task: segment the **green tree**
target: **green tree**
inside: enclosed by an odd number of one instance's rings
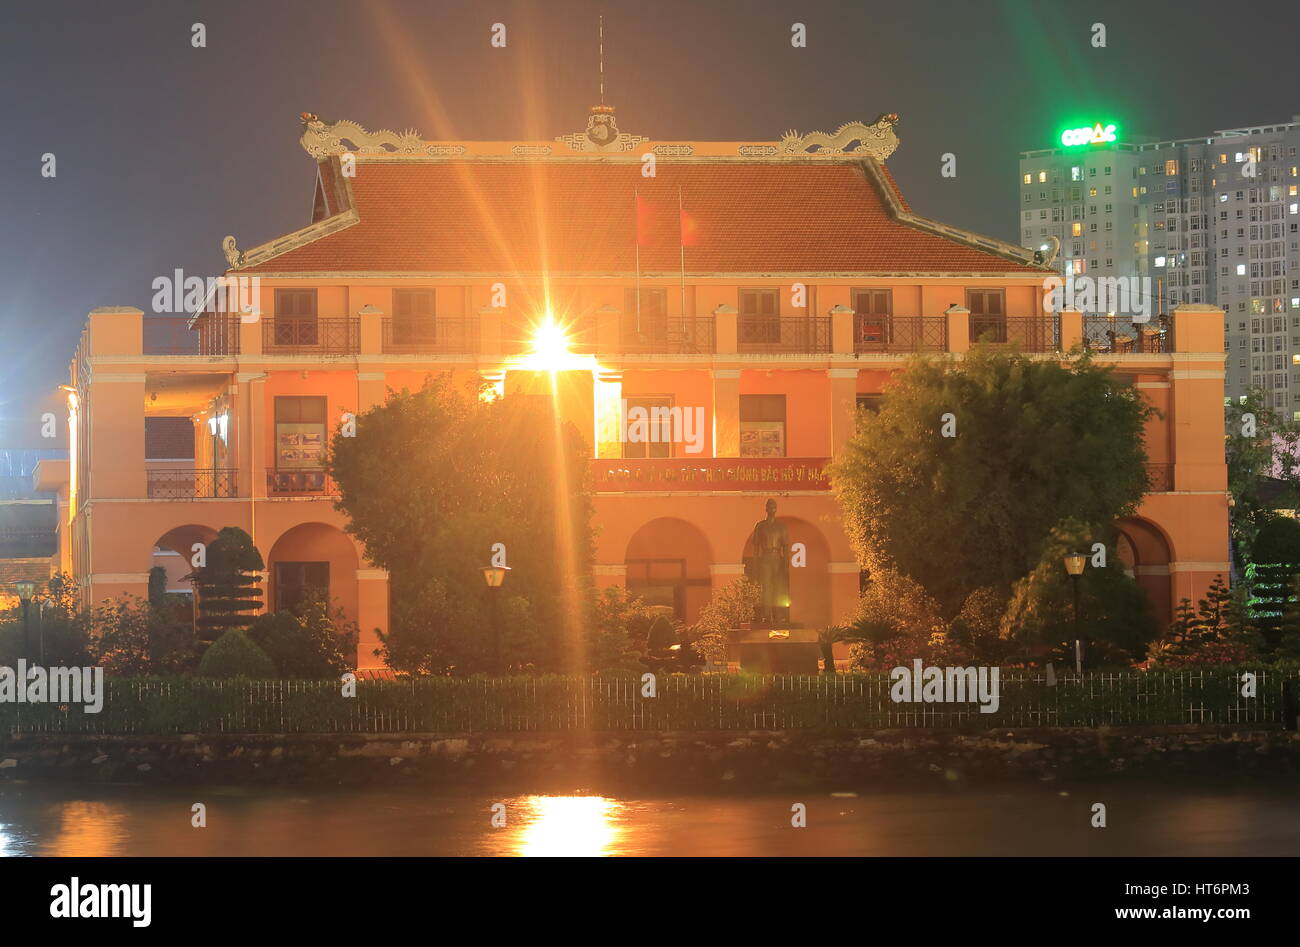
[[[1300,523],[1289,517],[1275,516],[1268,519],[1257,533],[1253,548],[1253,560],[1244,571],[1249,589],[1249,612],[1252,622],[1263,636],[1267,648],[1271,649],[1277,646],[1280,636],[1280,627],[1292,581],[1300,572]]]
[[[695,624],[687,630],[684,646],[690,646],[710,663],[721,663],[725,660],[729,632],[753,620],[754,612],[761,598],[761,589],[757,583],[745,576],[713,590],[710,600],[701,610]]]
[[[1037,564],[1050,531],[1066,516],[1101,526],[1135,511],[1148,486],[1143,432],[1153,410],[1131,386],[1084,355],[1064,364],[976,346],[962,362],[946,358],[918,358],[890,385],[878,413],[861,413],[857,432],[830,471],[846,529],[860,560],[872,573],[895,571],[920,583],[947,617],[955,616],[973,591],[981,587],[1008,588]]]
[[[132,596],[103,603],[94,613],[93,623],[97,633],[95,642],[99,663],[115,675],[130,676],[153,674],[162,675],[186,673],[194,669],[199,659],[199,643],[190,622],[182,617],[164,598],[159,606]]]
[[[443,377],[414,393],[404,389],[357,418],[355,436],[333,438],[328,467],[340,491],[338,505],[350,518],[348,530],[364,544],[368,560],[389,571],[392,591],[391,627],[379,650],[391,667],[406,672],[445,673],[500,672],[511,666],[570,671],[582,669],[593,595],[589,578],[594,546],[587,446],[575,427],[555,423],[549,400],[512,395],[488,401],[455,392]],[[501,590],[487,590],[481,571],[502,546],[511,569]]]
[[[248,628],[261,605],[262,593],[259,574],[265,567],[261,556],[247,533],[236,527],[224,527],[205,549],[205,564],[195,571],[195,584],[199,611],[197,625],[200,639],[211,642],[229,628]]]
[[[1174,619],[1163,638],[1150,647],[1148,663],[1152,666],[1172,667],[1221,664],[1237,664],[1259,659],[1263,640],[1250,621],[1244,590],[1240,587],[1230,588],[1221,576],[1217,576],[1194,611],[1189,599],[1183,598],[1176,609]]]
[[[1242,567],[1251,562],[1276,560],[1259,558],[1254,549],[1260,530],[1273,518],[1272,513],[1263,503],[1260,493],[1261,478],[1275,476],[1283,485],[1283,496],[1276,502],[1284,509],[1300,509],[1300,425],[1271,407],[1267,393],[1254,388],[1242,399],[1225,403],[1226,440],[1225,445],[1229,493],[1231,497],[1230,524],[1232,542],[1237,561]]]
[[[354,623],[349,622],[341,609],[331,609],[328,601],[318,593],[309,596],[295,609],[260,615],[253,622],[247,636],[270,657],[282,678],[323,679],[334,678],[351,669],[354,663],[349,656],[355,655],[358,632]]]
[[[198,675],[205,677],[226,678],[241,677],[255,679],[271,679],[277,677],[277,671],[270,657],[250,638],[245,630],[231,627],[206,649],[199,664]]]
[[[1037,566],[1015,585],[1001,624],[1003,638],[1015,643],[1025,652],[1046,646],[1048,659],[1073,663],[1074,613],[1072,579],[1064,567],[1063,558],[1071,552],[1090,549],[1096,534],[1078,520],[1068,520],[1051,531]],[[1144,591],[1123,570],[1116,556],[1109,555],[1104,566],[1088,564],[1078,581],[1080,630],[1085,642],[1085,660],[1090,667],[1133,663],[1144,658],[1148,644],[1157,637],[1159,631],[1150,602]]]
[[[660,607],[647,605],[643,600],[619,587],[612,586],[605,589],[595,602],[595,619],[590,623],[591,633],[588,649],[588,660],[591,670],[641,670],[644,666],[641,659],[653,646],[653,629],[659,621],[666,625],[669,639],[662,647],[670,646],[677,635],[674,625],[658,613]]]

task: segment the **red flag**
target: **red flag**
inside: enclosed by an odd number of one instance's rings
[[[697,245],[699,233],[698,224],[694,216],[683,210],[679,211],[680,217],[680,233],[681,245],[684,247]]]
[[[636,197],[636,241],[638,247],[650,246],[653,229],[653,215],[649,203],[638,195]]]

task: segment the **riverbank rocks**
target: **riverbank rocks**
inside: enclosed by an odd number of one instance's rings
[[[310,734],[130,736],[18,734],[0,739],[0,781],[14,778],[109,782],[209,782],[326,785],[380,785],[398,780],[442,787],[490,788],[503,792],[645,791],[742,790],[801,788],[867,789],[965,786],[1000,782],[1162,777],[1220,779],[1270,773],[1300,775],[1300,734],[1279,730],[1189,726],[1154,728],[988,730],[773,731],[433,734]]]

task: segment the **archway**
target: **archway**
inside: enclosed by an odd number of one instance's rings
[[[1173,577],[1170,570],[1173,554],[1169,540],[1161,529],[1153,523],[1140,517],[1131,517],[1118,522],[1117,552],[1127,571],[1131,569],[1132,573],[1151,601],[1157,621],[1162,627],[1170,622],[1173,616]]]
[[[194,524],[186,524],[170,529],[155,541],[152,556],[152,567],[162,567],[166,574],[166,592],[193,596],[193,586],[188,577],[193,573],[192,558],[195,553],[194,544],[208,545],[217,537],[219,531],[209,526]]]
[[[673,517],[660,517],[643,524],[629,539],[625,556],[627,592],[639,596],[650,604],[672,606],[679,619],[693,622],[710,597],[712,584],[710,568],[713,558],[710,543],[702,531],[690,522]]]
[[[285,531],[274,543],[266,560],[268,577],[266,602],[268,611],[288,610],[314,591],[327,595],[333,607],[340,607],[351,621],[358,620],[358,557],[354,541],[335,526],[317,522],[296,525]]]

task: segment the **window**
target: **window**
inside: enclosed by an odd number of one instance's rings
[[[743,342],[780,342],[780,327],[778,301],[778,291],[774,289],[745,289],[740,291],[739,332],[739,340]]]
[[[855,333],[858,343],[883,343],[889,341],[890,316],[892,315],[892,289],[854,289],[852,293],[852,301],[855,312]]]
[[[430,289],[393,289],[393,341],[400,343],[436,343],[435,290]]]
[[[326,398],[322,396],[276,396],[275,401],[275,469],[322,469],[326,437]]]
[[[278,345],[317,345],[317,302],[315,290],[275,289],[275,302],[274,343]]]
[[[623,456],[627,458],[672,457],[672,442],[674,433],[671,412],[673,405],[673,396],[648,395],[625,398],[627,416],[624,420],[626,434],[623,444]],[[644,409],[646,424],[633,426],[633,419],[640,417],[640,412],[634,415],[633,410]],[[633,442],[634,433],[637,439]]]
[[[686,577],[685,559],[627,559],[626,564],[626,587],[629,593],[641,598],[647,605],[672,607],[678,619],[685,619],[685,589],[688,584],[693,584]]]
[[[666,290],[650,288],[640,290],[638,313],[638,295],[635,289],[626,289],[623,318],[625,329],[624,336],[634,338],[638,335],[642,341],[666,341],[668,336]]]
[[[970,337],[973,342],[982,339],[987,341],[1006,342],[1005,299],[1005,290],[968,289],[966,296],[966,306],[970,311]]]
[[[195,432],[193,423],[189,417],[146,417],[145,422],[145,460],[184,460],[193,462],[195,455]]]
[[[786,455],[786,395],[740,395],[740,456],[745,457],[782,457]]]
[[[275,607],[277,611],[294,609],[314,593],[329,598],[329,562],[277,562],[274,569],[275,593]]]
[[[1038,174],[1038,179],[1039,183],[1046,183],[1047,177],[1047,171],[1040,171]]]
[[[858,409],[872,412],[874,413],[879,412],[883,398],[883,394],[858,394],[856,397],[856,404]]]
[[[1027,185],[1031,183],[1031,174],[1026,172],[1023,176],[1023,184]]]

